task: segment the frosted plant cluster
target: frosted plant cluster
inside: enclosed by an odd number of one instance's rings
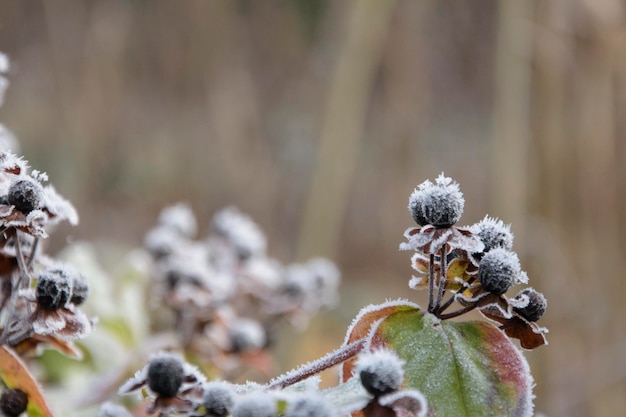
[[[51,348],[74,358],[82,358],[82,353],[73,342],[88,335],[93,327],[93,322],[79,309],[89,294],[89,283],[76,269],[49,256],[43,251],[43,244],[58,223],[66,221],[73,225],[78,224],[78,216],[72,204],[60,195],[48,181],[47,174],[30,169],[27,161],[13,152],[19,149],[17,139],[0,123],[0,349],[28,357],[40,354],[44,349]],[[23,389],[6,386],[6,383],[0,389],[0,414],[10,417],[21,415],[31,400]],[[0,53],[0,105],[8,82],[5,77],[9,64],[7,57]]]
[[[256,223],[248,216],[233,207],[226,208],[214,214],[209,231],[205,236],[196,238],[197,224],[192,211],[187,205],[181,203],[163,210],[155,227],[146,234],[145,245],[154,259],[154,300],[158,310],[167,305],[173,316],[172,328],[179,335],[180,345],[186,352],[202,358],[208,365],[217,367],[220,374],[235,372],[248,361],[248,365],[256,363],[248,359],[265,356],[276,324],[284,319],[301,328],[321,309],[334,305],[338,298],[339,271],[331,261],[319,258],[302,264],[283,265],[266,254],[266,237]]]
[[[451,179],[441,174],[434,184],[428,180],[418,186],[410,196],[408,208],[418,227],[410,227],[405,232],[406,241],[400,245],[400,249],[413,251],[412,265],[416,272],[409,284],[412,289],[427,288],[429,293],[428,311],[442,319],[453,318],[477,308],[488,319],[495,321],[507,335],[520,340],[522,347],[532,349],[547,343],[545,336],[547,329],[538,326],[536,322],[546,310],[547,302],[542,294],[531,288],[525,289],[512,298],[507,298],[506,293],[514,286],[528,283],[528,275],[522,271],[519,259],[513,249],[513,235],[509,227],[500,220],[487,216],[476,224],[469,227],[459,227],[454,225],[461,217],[464,201],[459,185]],[[462,306],[453,312],[446,311],[456,303]],[[446,300],[446,293],[451,293]]]

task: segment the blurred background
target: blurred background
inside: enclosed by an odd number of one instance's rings
[[[550,328],[549,345],[527,353],[536,382],[536,410],[549,416],[617,416],[626,410],[626,285],[623,280],[626,221],[626,7],[622,0],[492,0],[441,2],[434,0],[327,1],[323,0],[214,1],[0,1],[0,50],[11,58],[10,82],[0,119],[21,140],[21,152],[33,167],[47,172],[56,188],[75,204],[81,216],[80,226],[55,233],[47,249],[54,254],[72,240],[106,241],[130,248],[140,245],[162,208],[182,200],[190,204],[205,230],[214,211],[231,204],[249,214],[268,235],[270,254],[284,262],[326,256],[336,261],[343,275],[341,308],[325,320],[313,322],[310,332],[294,341],[289,364],[311,359],[342,343],[346,325],[363,305],[403,296],[424,305],[424,294],[412,293],[406,285],[411,275],[410,254],[397,251],[404,230],[413,224],[405,205],[415,185],[442,172],[459,181],[467,202],[462,224],[473,224],[487,213],[512,224],[516,249],[534,287],[547,295],[550,309],[541,323]]]

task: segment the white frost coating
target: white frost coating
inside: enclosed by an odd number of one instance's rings
[[[357,315],[353,320],[347,330],[346,335],[344,339],[344,345],[349,344],[349,339],[352,332],[354,328],[361,320],[365,315],[372,313],[391,307],[401,306],[405,306],[412,307],[416,309],[422,309],[419,305],[405,299],[397,299],[395,300],[388,300],[384,303],[375,305],[371,304],[362,308]]]
[[[335,411],[322,395],[315,393],[299,394],[293,398],[289,399],[287,407],[284,416],[287,417],[330,417],[334,415]]]
[[[189,205],[185,203],[179,203],[177,204],[163,209],[160,214],[158,220],[158,224],[165,227],[170,228],[181,234],[183,236],[191,238],[197,233],[197,224],[196,219]]]
[[[73,205],[59,194],[57,192],[53,185],[49,184],[43,188],[44,194],[44,207],[53,217],[48,220],[49,224],[56,224],[63,220],[67,220],[72,225],[77,225],[79,222],[79,217],[77,212]]]
[[[418,288],[424,285],[424,278],[422,277],[417,278],[419,277],[412,276],[412,277],[409,281],[409,287],[412,289],[420,289]]]
[[[253,393],[236,398],[232,413],[232,417],[276,417],[277,413],[276,404],[270,393]]]
[[[505,271],[510,272],[513,276],[513,285],[518,284],[528,284],[528,277],[526,272],[522,271],[519,259],[516,253],[502,248],[494,248],[485,254],[481,261],[481,265],[484,263],[488,263],[490,268],[499,271]]]
[[[212,227],[214,232],[226,239],[244,256],[258,255],[265,253],[267,241],[263,233],[257,225],[250,217],[242,213],[236,207],[228,207],[215,214],[212,221]]]
[[[228,415],[233,406],[235,394],[232,384],[222,381],[213,381],[204,385],[203,390],[204,392],[202,405],[207,409],[209,415]]]
[[[373,350],[364,352],[359,355],[355,363],[354,374],[359,375],[364,372],[375,376],[373,384],[376,388],[383,388],[386,390],[396,390],[400,388],[404,377],[404,371],[403,367],[405,362],[398,357],[396,353],[388,349],[375,349]],[[377,326],[372,326],[372,329],[377,328],[384,319],[377,321]],[[367,347],[371,350],[371,345]]]
[[[459,187],[459,184],[455,182],[450,178],[441,173],[437,178],[434,185],[430,180],[426,180],[417,187],[409,197],[408,209],[415,218],[416,213],[421,217],[429,224],[439,225],[456,223],[462,215],[465,201]]]
[[[497,247],[499,247],[508,250],[512,249],[514,237],[510,230],[510,224],[506,225],[500,220],[486,215],[484,219],[470,227],[471,232],[478,236],[485,246],[485,252]]]
[[[402,409],[408,411],[413,417],[425,417],[428,410],[427,401],[423,394],[416,390],[409,389],[391,393],[383,396],[378,399],[378,403],[383,406],[390,407],[395,410]]]
[[[240,318],[229,324],[231,341],[238,349],[248,350],[249,349],[260,349],[266,344],[266,336],[264,328],[256,320],[245,318]]]

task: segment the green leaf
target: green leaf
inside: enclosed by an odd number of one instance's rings
[[[35,379],[30,373],[23,362],[9,349],[0,345],[0,377],[4,383],[9,388],[21,389],[28,396],[28,404],[26,414],[30,417],[54,417],[45,399],[41,388]]]
[[[423,311],[416,305],[404,302],[390,302],[377,307],[369,307],[356,318],[349,331],[346,344],[363,337],[363,329],[368,326],[369,350],[384,347],[394,350],[406,363],[404,387],[416,389],[423,393],[429,404],[431,416],[442,417],[532,416],[532,390],[533,381],[526,360],[501,330],[486,322],[459,322],[443,321]],[[350,377],[354,360],[345,362],[342,369],[344,381]],[[382,311],[387,314],[381,318]]]

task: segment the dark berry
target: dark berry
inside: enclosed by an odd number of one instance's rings
[[[43,202],[43,190],[40,184],[38,184],[35,180],[29,179],[21,179],[16,181],[10,186],[8,194],[8,203],[24,214],[28,214],[34,210],[40,208]]]
[[[23,413],[26,410],[28,402],[28,398],[26,393],[19,389],[6,389],[0,397],[0,410],[8,417],[16,417]]]
[[[206,414],[215,417],[223,417],[229,414],[232,409],[234,402],[234,392],[228,383],[221,382],[211,382],[205,386],[205,390],[203,400],[203,405],[206,410]]]
[[[510,231],[510,226],[505,224],[500,220],[487,216],[485,218],[471,227],[472,232],[479,237],[484,246],[483,252],[487,252],[494,248],[500,247],[511,251],[513,244],[513,235]]]
[[[46,270],[39,275],[36,288],[36,296],[39,306],[47,310],[55,310],[67,304],[71,297],[72,291],[72,284],[71,279],[59,270]]]
[[[156,394],[161,397],[167,398],[174,397],[177,393],[183,382],[184,374],[183,363],[179,358],[169,355],[165,355],[154,358],[149,362],[147,379],[149,388]]]
[[[489,292],[496,295],[503,295],[517,280],[521,273],[518,259],[516,254],[501,248],[496,248],[486,253],[482,258],[480,262],[478,271],[479,279],[484,289]]]
[[[396,391],[400,388],[403,380],[404,372],[402,367],[403,363],[393,352],[386,350],[381,350],[360,355],[356,364],[356,371],[359,375],[362,385],[368,392],[376,397]]]
[[[545,312],[547,307],[547,301],[543,294],[531,288],[526,288],[519,293],[515,298],[517,299],[521,299],[523,295],[527,296],[529,300],[528,304],[524,307],[519,308],[515,307],[514,310],[528,321],[535,322],[541,318]]]
[[[431,225],[441,228],[449,227],[456,223],[460,218],[462,214],[464,205],[464,199],[457,183],[446,177],[442,174],[436,180],[436,185],[428,180],[418,186],[410,196],[408,208],[413,218],[419,226]]]

